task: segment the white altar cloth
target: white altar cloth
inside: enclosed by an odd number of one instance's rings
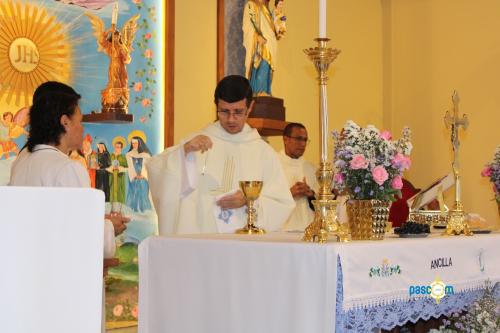
[[[334,254],[329,247],[299,242],[300,234],[285,234],[278,238],[272,234],[261,237],[253,236],[216,235],[196,239],[152,237],[140,243],[139,284],[139,332],[146,333],[173,332],[179,333],[226,332],[285,332],[289,333],[316,332],[328,332],[334,323],[336,268],[325,263],[335,262]]]
[[[292,233],[276,233],[259,236],[227,235],[205,235],[149,238],[140,245],[139,252],[140,273],[139,308],[139,333],[180,332],[184,333],[287,332],[335,332],[336,307],[373,306],[401,298],[408,293],[410,285],[429,285],[438,275],[447,285],[467,286],[482,287],[486,278],[494,281],[500,279],[499,271],[500,235],[478,235],[470,238],[460,237],[417,239],[404,239],[390,238],[383,241],[359,241],[348,243],[311,244],[300,241],[302,234]],[[461,249],[461,253],[471,252],[464,261],[457,257],[451,266],[438,268],[429,272],[432,259],[448,255],[455,257],[454,249]],[[337,260],[340,260],[343,272],[343,304],[336,305]],[[400,273],[384,275],[379,268],[384,263],[389,267],[400,266]],[[368,276],[373,267],[374,273]]]
[[[103,254],[103,236],[104,192],[91,189],[24,187],[8,187],[0,186],[0,230],[3,238],[0,244],[0,252],[2,256],[0,272],[0,326],[3,333],[97,333],[101,331]]]

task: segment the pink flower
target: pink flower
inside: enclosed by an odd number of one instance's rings
[[[145,123],[146,119],[146,117],[142,116],[141,118],[140,116],[140,121],[143,123]]]
[[[131,311],[132,316],[135,318],[139,317],[138,316],[138,307],[136,304]]]
[[[151,49],[146,49],[144,52],[144,57],[149,59],[150,57],[151,59],[153,57],[153,53]]]
[[[113,315],[116,317],[120,317],[122,314],[124,309],[122,305],[121,304],[117,304],[113,309]]]
[[[334,181],[338,184],[342,184],[344,180],[344,175],[343,177],[342,173],[336,173],[334,176]]]
[[[403,185],[402,177],[398,175],[394,177],[391,183],[391,187],[398,190],[402,189]]]
[[[481,176],[486,177],[490,177],[492,173],[490,166],[487,166],[482,170],[481,175]]]
[[[150,99],[146,98],[144,98],[141,103],[143,107],[146,107],[150,106],[151,102]]]
[[[380,133],[380,137],[385,140],[388,141],[392,139],[392,135],[389,131],[385,130]]]
[[[400,153],[398,153],[393,157],[392,164],[393,166],[401,170],[406,170],[410,168],[411,162],[410,158]]]
[[[376,166],[372,171],[372,176],[375,182],[379,185],[383,185],[383,184],[388,178],[388,174],[384,167],[382,166]]]
[[[355,154],[350,162],[350,165],[351,169],[355,170],[360,169],[366,169],[368,166],[368,162],[362,154]]]
[[[141,91],[143,86],[142,83],[143,82],[137,82],[135,83],[133,88],[135,92],[137,92]]]
[[[151,33],[147,32],[149,33],[146,33],[144,37],[146,38],[144,39],[150,39],[152,37]]]
[[[132,1],[136,4],[140,4],[142,0],[134,0]]]

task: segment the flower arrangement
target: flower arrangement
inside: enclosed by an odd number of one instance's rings
[[[449,318],[444,320],[442,326],[438,329],[433,329],[428,332],[432,333],[495,333],[500,332],[500,308],[497,304],[494,294],[494,287],[492,288],[490,283],[487,281],[483,296],[467,308],[465,312],[452,314]]]
[[[483,170],[482,169],[481,175],[488,178],[493,184],[493,188],[495,195],[496,201],[500,206],[500,144],[496,149],[493,161],[487,164]]]
[[[341,193],[347,193],[351,199],[362,200],[369,200],[373,199],[385,201],[394,201],[396,196],[401,196],[401,189],[403,185],[402,178],[403,171],[409,169],[411,162],[409,156],[412,150],[410,129],[406,127],[403,130],[403,138],[394,141],[390,132],[386,131],[381,132],[372,125],[362,128],[352,121],[347,121],[341,133],[334,132],[333,136],[335,141],[334,162],[336,173],[334,177],[334,187]]]

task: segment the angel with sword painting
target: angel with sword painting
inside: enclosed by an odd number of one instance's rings
[[[116,3],[113,10],[111,27],[105,30],[104,22],[98,17],[90,13],[86,13],[93,28],[93,32],[98,44],[98,51],[107,54],[110,60],[108,74],[108,84],[101,94],[102,112],[128,113],[129,94],[128,83],[128,77],[126,67],[131,61],[132,44],[138,27],[137,22],[139,18],[139,14],[132,17],[123,25],[121,31],[117,29],[116,25],[118,12]]]

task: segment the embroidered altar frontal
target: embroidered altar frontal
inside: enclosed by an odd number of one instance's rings
[[[394,301],[404,301],[421,297],[431,297],[429,288],[434,281],[439,280],[444,283],[447,293],[459,293],[465,291],[483,288],[487,279],[494,283],[500,280],[500,234],[484,235],[477,235],[473,237],[442,237],[438,234],[431,234],[429,238],[411,239],[401,239],[391,236],[383,242],[354,242],[338,247],[342,265],[344,298],[342,304],[343,310],[348,310],[360,307],[387,304]]]

